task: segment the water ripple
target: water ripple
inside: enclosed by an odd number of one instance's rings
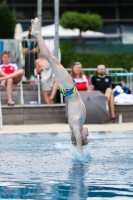
[[[122,200],[129,199],[133,199],[133,144],[133,131],[126,131],[122,132],[118,131],[112,132],[90,132],[90,142],[88,146],[84,147],[84,154],[81,156],[78,155],[75,148],[71,145],[69,133],[49,133],[45,134],[41,133],[13,134],[0,134],[0,199],[30,199],[69,200],[86,200],[91,199],[95,200],[118,199]]]

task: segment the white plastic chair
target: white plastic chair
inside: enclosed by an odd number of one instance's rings
[[[34,70],[34,74],[36,78],[35,81],[36,84],[38,89],[38,104],[41,104],[41,97],[40,84],[40,77],[36,72],[36,67]]]
[[[23,91],[23,87],[22,80],[17,84],[20,88],[20,99],[22,106],[24,104],[24,100]]]

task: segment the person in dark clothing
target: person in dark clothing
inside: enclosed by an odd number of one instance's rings
[[[23,52],[25,56],[25,76],[28,80],[32,77],[30,76],[34,76],[35,62],[35,61],[38,57],[38,52],[39,50],[37,42],[35,37],[31,35],[31,27],[29,27],[29,31],[27,39],[23,40],[22,43],[23,48]]]
[[[111,123],[117,123],[117,119],[115,118],[114,107],[114,96],[113,91],[111,87],[111,77],[106,75],[106,69],[104,65],[102,64],[97,66],[97,75],[94,75],[91,80],[92,86],[92,90],[97,90],[101,92],[107,97],[108,101],[109,108],[111,119]]]

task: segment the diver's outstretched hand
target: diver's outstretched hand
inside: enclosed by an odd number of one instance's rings
[[[36,16],[36,18],[31,20],[31,24],[32,28],[31,35],[35,36],[36,38],[40,33],[41,35],[41,29],[39,20]]]

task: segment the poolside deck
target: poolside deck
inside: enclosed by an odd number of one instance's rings
[[[43,124],[37,125],[39,124],[31,125],[6,125],[2,126],[2,129],[0,130],[0,134],[7,133],[47,133],[51,132],[58,133],[70,132],[68,124],[61,124],[57,123],[59,124]],[[112,134],[117,131],[124,131],[133,130],[133,123],[124,123],[120,124],[108,124],[94,125],[90,124],[88,124],[84,126],[88,127],[89,132],[90,132],[97,131],[95,132],[104,131],[110,131]]]

